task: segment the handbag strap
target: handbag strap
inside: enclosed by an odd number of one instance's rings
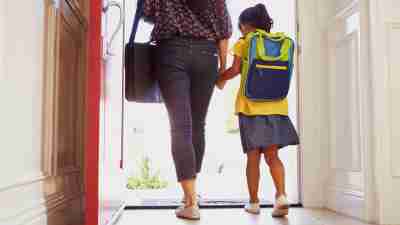
[[[138,0],[137,2],[137,6],[133,23],[130,37],[128,45],[133,45],[135,40],[136,35],[138,28],[140,20],[143,15],[144,7],[144,0]]]

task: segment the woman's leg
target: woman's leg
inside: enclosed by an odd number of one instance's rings
[[[188,207],[195,206],[199,203],[197,203],[196,192],[196,179],[187,179],[189,180],[185,180],[181,181],[181,186],[183,190],[184,194],[184,205]]]
[[[171,148],[176,170],[178,180],[181,184],[185,197],[185,206],[192,206],[197,204],[196,197],[195,183],[196,175],[196,156],[192,141],[192,124],[190,107],[189,103],[188,94],[183,94],[184,90],[183,86],[179,86],[174,85],[175,81],[168,84],[168,89],[181,90],[177,92],[183,92],[178,96],[174,96],[171,98],[170,94],[164,94],[166,88],[162,88],[163,92],[163,97],[168,110],[171,126],[171,130],[172,144]],[[175,83],[183,83],[182,81]]]
[[[169,116],[171,131],[171,148],[178,180],[182,187],[185,197],[185,202],[186,206],[192,206],[197,204],[196,199],[195,178],[196,180],[196,158],[192,140],[192,117],[191,110],[190,87],[190,78],[186,70],[186,60],[181,46],[167,46],[161,49],[161,53],[159,61],[160,66],[160,70],[158,78],[160,87]]]
[[[247,153],[247,164],[246,171],[247,181],[250,198],[250,203],[259,203],[259,199],[258,195],[260,176],[260,161],[261,155],[260,151],[257,149],[251,151]]]
[[[277,192],[276,193],[276,197],[278,197],[282,195],[286,196],[285,185],[285,169],[283,164],[278,155],[278,150],[279,150],[277,145],[273,145],[263,150],[265,160],[270,169],[270,172]]]
[[[189,75],[191,80],[190,91],[192,119],[192,128],[193,142],[196,158],[196,171],[198,174],[201,170],[205,149],[205,132],[206,118],[217,77],[218,63],[218,59],[216,55],[217,50],[215,45],[202,44],[198,46],[193,46],[193,60],[191,64]]]

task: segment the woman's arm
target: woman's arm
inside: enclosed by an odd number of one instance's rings
[[[219,40],[218,44],[219,54],[219,58],[220,64],[219,68],[220,73],[224,71],[225,71],[227,62],[228,49],[229,41],[228,39],[221,39],[223,40]]]
[[[215,22],[217,39],[219,40],[218,45],[219,50],[220,68],[220,73],[224,71],[226,69],[227,57],[228,53],[229,39],[232,35],[232,24],[231,20],[226,3],[226,0],[216,0],[215,3],[214,8],[215,6],[215,12],[217,20]]]
[[[232,30],[233,32],[232,25],[232,21],[226,4],[226,0],[215,0],[215,10],[216,20],[214,26],[215,24],[217,35],[217,39],[221,40],[224,39],[229,39],[232,35]]]

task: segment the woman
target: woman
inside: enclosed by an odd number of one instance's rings
[[[158,79],[163,98],[168,111],[171,129],[172,151],[177,176],[184,193],[184,205],[176,209],[176,216],[180,218],[198,220],[200,216],[196,191],[196,178],[201,169],[205,148],[205,121],[210,101],[218,74],[218,57],[219,59],[219,70],[223,71],[226,66],[228,40],[232,33],[232,26],[226,5],[225,0],[145,0],[144,7],[145,19],[153,23],[152,41],[156,42],[158,46],[157,62],[158,66]]]

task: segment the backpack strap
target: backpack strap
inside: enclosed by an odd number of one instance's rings
[[[250,60],[255,57],[265,61],[277,61],[281,60],[284,61],[288,61],[290,57],[290,52],[294,44],[292,40],[283,33],[268,33],[263,30],[258,30],[249,34],[246,38],[250,43],[249,54],[249,58]],[[265,43],[265,38],[271,41],[278,42],[282,43],[279,56],[273,57],[266,54]]]

